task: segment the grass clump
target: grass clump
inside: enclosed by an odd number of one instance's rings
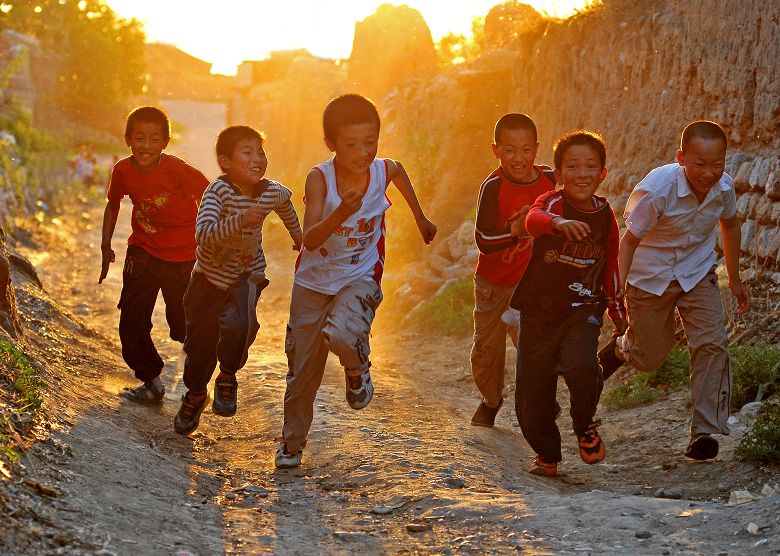
[[[742,461],[759,464],[780,464],[780,397],[776,396],[763,405],[750,431],[744,435],[735,452],[735,457]]]
[[[729,348],[729,354],[732,371],[732,408],[739,409],[746,403],[759,399],[764,399],[780,393],[780,349],[772,345],[756,346],[742,345]],[[604,394],[604,403],[608,409],[618,409],[634,407],[658,400],[666,392],[687,388],[689,384],[690,356],[687,350],[677,347],[672,350],[659,368],[651,372],[641,372],[634,375],[626,382],[616,385]]]
[[[735,408],[740,408],[745,404],[756,400],[767,399],[776,394],[780,394],[780,348],[771,345],[761,346],[736,346],[730,349],[733,380],[731,405]]]
[[[630,380],[616,385],[605,393],[602,398],[604,405],[610,410],[630,408],[648,404],[658,400],[663,395],[663,391],[659,388],[650,385],[650,381],[653,377],[654,373],[639,373],[632,376]]]
[[[42,405],[42,392],[46,385],[38,372],[31,364],[24,354],[7,341],[0,341],[0,449],[10,461],[15,461],[19,455],[17,449],[23,442],[22,438],[32,425],[33,417]]]
[[[461,278],[413,310],[408,317],[409,321],[416,327],[435,334],[452,335],[461,335],[472,332],[473,326],[474,290],[473,277],[469,275]]]

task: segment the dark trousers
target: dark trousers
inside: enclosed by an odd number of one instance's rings
[[[602,319],[593,309],[581,309],[562,320],[552,323],[530,313],[522,312],[518,350],[515,399],[516,413],[523,435],[533,450],[547,462],[561,462],[561,436],[555,421],[558,408],[556,401],[558,376],[562,375],[570,391],[571,411],[574,433],[582,433],[592,423],[596,410],[601,379],[596,354]]]
[[[165,312],[171,339],[183,343],[185,336],[185,319],[182,299],[190,279],[194,261],[180,262],[169,262],[154,257],[138,246],[130,245],[127,250],[123,272],[123,285],[118,306],[120,313],[119,332],[123,358],[138,379],[148,383],[159,375],[163,367],[163,362],[151,338],[152,316],[158,293],[162,291],[165,307]]]
[[[230,289],[222,290],[211,284],[203,274],[195,271],[183,299],[186,317],[186,339],[183,346],[186,354],[183,380],[189,391],[196,393],[205,392],[218,362],[223,373],[234,374],[246,364],[249,349],[256,337],[259,327],[256,315],[256,308],[261,292],[269,283],[265,278],[259,283],[248,281],[246,276],[242,276]]]

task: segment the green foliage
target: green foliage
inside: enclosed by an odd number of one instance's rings
[[[468,36],[457,34],[451,32],[441,38],[435,46],[438,54],[440,63],[445,66],[464,62],[478,57],[482,53],[484,38],[484,17],[474,17],[472,20],[472,33]]]
[[[13,460],[18,456],[16,449],[21,440],[20,436],[25,433],[25,423],[31,423],[31,417],[40,409],[42,402],[41,394],[46,385],[37,371],[30,363],[24,354],[7,341],[0,341],[0,449],[8,459]]]
[[[728,348],[732,370],[732,393],[731,406],[736,409],[758,398],[767,398],[780,392],[780,349],[774,346],[751,346],[745,345]],[[686,388],[689,382],[690,357],[686,349],[674,348],[657,371],[635,374],[628,382],[617,385],[604,394],[604,401],[609,409],[632,407],[657,400],[664,391]]]
[[[654,373],[638,373],[632,377],[630,381],[620,383],[608,390],[602,397],[602,402],[609,410],[624,409],[648,404],[658,400],[663,394],[662,390],[656,387],[651,386],[650,381],[654,378]]]
[[[764,404],[751,430],[745,434],[735,452],[735,457],[740,460],[758,464],[780,464],[780,398],[775,397]]]
[[[101,0],[64,1],[58,0],[39,0],[35,2],[24,0],[5,0],[4,5],[11,9],[0,17],[0,29],[8,28],[38,38],[45,51],[58,54],[61,60],[57,85],[50,100],[68,119],[103,129],[111,129],[110,124],[116,125],[116,111],[122,109],[126,100],[142,92],[145,76],[144,31],[139,21],[121,19]]]
[[[657,387],[674,390],[677,390],[688,386],[689,382],[690,356],[689,352],[685,349],[675,347],[671,351],[662,364],[658,369],[651,373],[644,373],[648,375],[647,384],[652,387]]]
[[[474,286],[472,276],[465,276],[445,289],[440,293],[414,310],[409,316],[409,320],[414,326],[433,334],[454,335],[462,335],[473,331]]]
[[[745,346],[734,346],[730,351],[733,379],[731,404],[733,408],[741,408],[744,404],[755,400],[759,398],[766,399],[780,392],[780,349],[775,346]]]

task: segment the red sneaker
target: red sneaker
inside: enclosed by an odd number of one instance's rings
[[[580,455],[583,461],[588,464],[595,464],[601,462],[605,457],[605,445],[600,437],[596,427],[600,424],[596,422],[588,426],[584,433],[577,435]]]
[[[542,457],[537,455],[529,471],[532,474],[547,477],[557,477],[557,463],[544,461]]]

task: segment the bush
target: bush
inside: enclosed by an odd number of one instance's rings
[[[774,346],[736,346],[730,350],[733,380],[731,404],[733,408],[741,408],[744,404],[759,399],[767,399],[780,392],[780,349]]]
[[[662,389],[650,386],[650,380],[654,378],[654,373],[639,373],[631,377],[629,381],[621,383],[613,387],[602,396],[603,402],[607,409],[611,410],[620,409],[625,409],[651,403],[658,400],[663,394]]]
[[[36,412],[40,409],[42,402],[41,394],[46,385],[38,372],[21,352],[7,341],[0,341],[0,449],[8,459],[13,460],[19,456],[16,448],[22,443],[21,436],[25,434]]]
[[[780,464],[780,398],[775,397],[764,404],[751,430],[745,434],[735,452],[735,457],[740,460],[758,464]]]
[[[732,408],[739,409],[745,404],[759,398],[765,399],[774,395],[780,393],[780,349],[774,346],[744,346],[729,347],[729,352],[732,369]],[[675,347],[656,371],[645,373],[638,373],[630,378],[627,382],[611,388],[604,396],[604,402],[608,409],[628,408],[652,402],[660,398],[662,391],[677,390],[689,387],[690,357],[687,350]]]
[[[464,335],[473,331],[474,286],[473,277],[469,275],[461,278],[437,295],[414,310],[409,316],[409,320],[414,326],[435,334],[454,335]]]

